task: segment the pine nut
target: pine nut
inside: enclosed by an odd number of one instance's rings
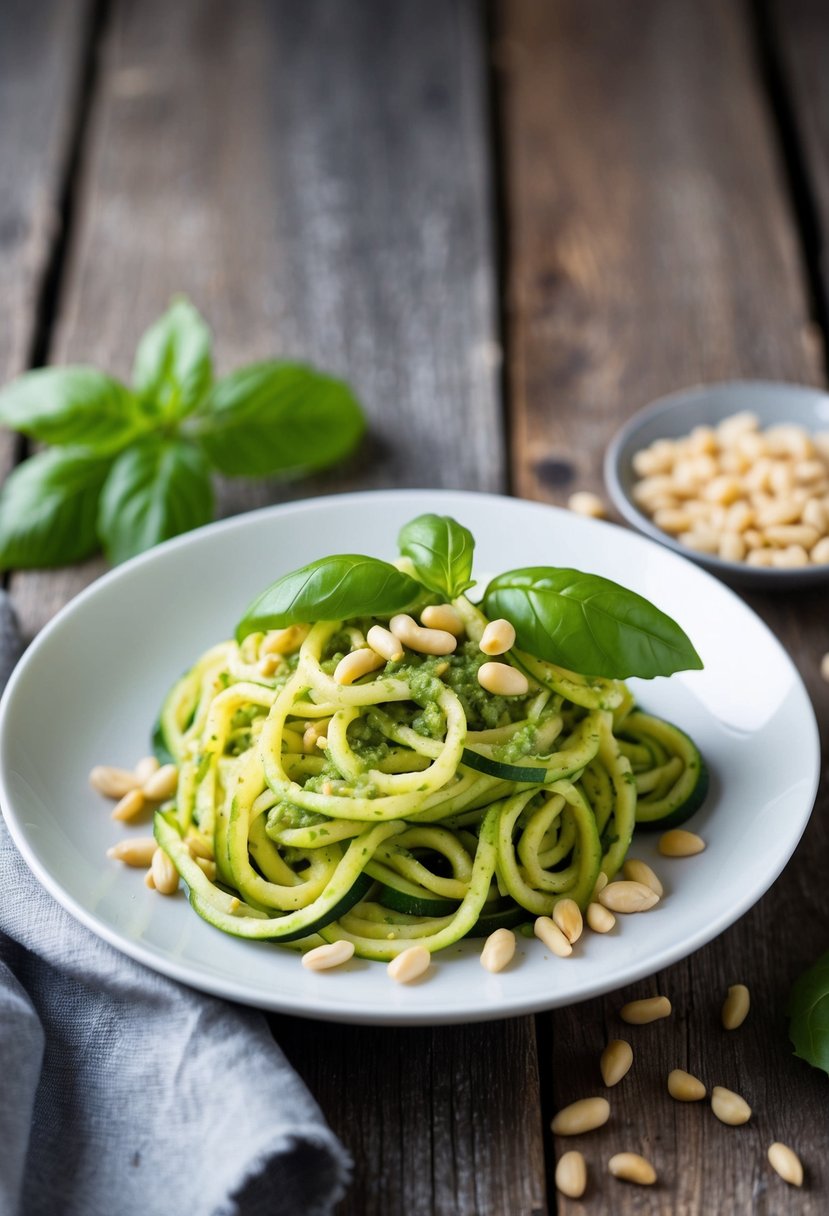
[[[151,865],[152,874],[156,889],[161,895],[172,895],[178,890],[179,882],[179,875],[174,865],[163,849],[157,848],[152,858]]]
[[[829,535],[820,540],[812,549],[810,553],[810,559],[813,564],[824,564],[829,563]]]
[[[414,945],[399,953],[388,965],[387,970],[390,977],[398,983],[408,983],[417,979],[427,971],[430,965],[431,957],[430,953],[424,945]]]
[[[457,646],[457,638],[448,631],[423,627],[417,624],[412,617],[405,614],[392,616],[389,627],[392,633],[406,646],[414,652],[435,655],[446,655],[454,652]]]
[[[151,890],[155,890],[155,883],[151,868],[146,870],[144,877],[144,885]]]
[[[259,661],[257,665],[257,670],[259,674],[265,678],[269,678],[274,675],[283,662],[282,657],[276,654],[265,654]]]
[[[720,1121],[728,1125],[737,1126],[744,1124],[750,1119],[752,1112],[750,1107],[744,1099],[732,1091],[720,1086],[715,1086],[712,1091],[711,1106],[713,1112]]]
[[[150,865],[157,845],[153,837],[133,837],[121,841],[107,850],[107,857],[123,862],[127,866],[139,868],[145,868]]]
[[[604,871],[600,871],[596,879],[593,891],[593,899],[595,900],[600,892],[608,885],[608,876]]]
[[[303,954],[301,961],[304,968],[313,971],[322,971],[337,967],[347,962],[353,957],[355,950],[354,943],[344,939],[332,943],[328,943],[314,948]]]
[[[397,637],[390,631],[379,625],[373,625],[368,631],[366,639],[370,648],[388,662],[398,662],[403,658],[404,654],[403,646]]]
[[[795,1152],[787,1146],[779,1142],[773,1142],[768,1149],[768,1160],[772,1167],[783,1180],[789,1184],[800,1188],[803,1183],[803,1169],[801,1161]]]
[[[713,555],[718,552],[720,540],[719,534],[714,530],[698,528],[692,531],[681,533],[678,538],[681,543],[695,552]]]
[[[178,771],[175,764],[167,764],[158,769],[144,784],[142,791],[144,796],[148,801],[161,802],[171,798],[176,790],[178,782]]]
[[[584,1155],[574,1149],[563,1154],[556,1165],[555,1176],[555,1183],[558,1190],[567,1197],[577,1199],[583,1195],[587,1185],[587,1169]]]
[[[494,656],[506,653],[515,643],[516,635],[514,627],[510,622],[503,618],[499,618],[488,623],[483,632],[479,645],[480,650],[487,655]]]
[[[748,988],[742,984],[737,984],[729,987],[727,996],[723,1005],[721,1015],[723,1027],[727,1030],[733,1030],[742,1025],[748,1015],[750,1007],[750,994]]]
[[[765,533],[766,540],[779,547],[794,546],[801,546],[809,550],[820,538],[820,534],[816,528],[806,524],[784,524],[767,527]]]
[[[698,1101],[704,1099],[707,1092],[703,1083],[693,1075],[681,1069],[674,1069],[669,1074],[667,1084],[669,1093],[676,1101],[689,1102]]]
[[[738,562],[744,560],[747,550],[746,542],[741,534],[737,532],[724,532],[720,538],[719,551],[719,556],[725,560]]]
[[[632,914],[647,911],[656,905],[659,901],[659,897],[654,890],[639,881],[622,880],[609,883],[598,895],[598,902],[605,907],[616,913]]]
[[[205,875],[211,882],[215,882],[217,875],[217,867],[215,861],[201,857],[196,857],[194,860]]]
[[[571,944],[575,943],[583,933],[583,918],[577,903],[569,898],[558,899],[553,910],[552,919]]]
[[[536,919],[534,923],[534,933],[543,943],[550,950],[559,957],[569,957],[572,953],[572,946],[563,932],[550,917],[542,916]]]
[[[645,1025],[670,1016],[672,1012],[671,1001],[664,995],[627,1002],[619,1011],[619,1015],[626,1023],[636,1025]]]
[[[641,1185],[652,1185],[656,1182],[657,1174],[649,1161],[640,1155],[628,1152],[622,1152],[611,1157],[608,1163],[608,1170],[615,1178]]]
[[[336,683],[344,686],[353,684],[357,680],[385,665],[385,660],[370,647],[366,647],[350,652],[341,659],[334,670],[333,678]]]
[[[649,865],[640,859],[631,858],[624,861],[623,872],[626,878],[649,887],[661,899],[664,893],[662,883]]]
[[[90,784],[96,791],[107,797],[118,800],[124,797],[128,793],[138,787],[138,782],[134,773],[122,768],[111,766],[96,766],[91,771],[89,777]]]
[[[600,1096],[578,1100],[561,1109],[552,1120],[551,1127],[555,1135],[569,1136],[582,1134],[596,1129],[607,1123],[610,1115],[610,1107],[608,1101]]]
[[[595,494],[588,491],[577,491],[568,498],[567,506],[570,511],[585,517],[600,519],[605,518],[607,513],[603,501]]]
[[[495,695],[506,696],[525,696],[529,690],[529,683],[524,674],[506,663],[489,662],[482,665],[478,670],[477,676],[479,684],[487,691]]]
[[[626,1040],[614,1039],[609,1042],[602,1053],[600,1060],[600,1070],[605,1086],[612,1087],[619,1083],[631,1068],[633,1061],[633,1054],[631,1046]]]
[[[124,795],[116,805],[111,814],[112,819],[123,822],[128,822],[138,816],[145,807],[145,799],[141,790],[135,789]]]
[[[591,902],[588,906],[586,914],[587,923],[589,927],[593,932],[602,933],[606,933],[613,929],[616,923],[616,919],[612,912],[599,903],[595,902]]]
[[[515,953],[516,945],[516,939],[514,933],[505,927],[496,930],[487,938],[480,957],[481,965],[490,972],[495,973],[502,971],[511,961]]]
[[[795,544],[780,550],[772,551],[771,558],[772,568],[783,569],[792,569],[805,567],[810,564],[809,556],[803,545]]]
[[[667,857],[686,857],[698,854],[706,849],[706,843],[699,835],[677,827],[666,832],[659,838],[658,847],[660,854]]]
[[[315,754],[325,738],[331,719],[329,718],[306,722],[302,740],[302,746],[304,754]]]
[[[310,626],[306,625],[295,624],[282,629],[268,632],[262,642],[260,648],[260,655],[286,655],[297,651],[307,636],[310,630]]]
[[[817,531],[819,536],[825,538],[829,528],[829,513],[821,502],[816,499],[808,499],[801,512],[801,519],[804,525],[813,526]]]
[[[186,843],[191,854],[196,859],[200,858],[210,860],[214,860],[214,850],[212,842],[203,837],[194,831],[186,839]]]
[[[139,760],[134,769],[134,775],[139,786],[143,786],[148,779],[159,769],[160,765],[158,759],[154,756],[148,755]]]
[[[428,606],[421,612],[421,624],[427,628],[445,631],[459,639],[465,632],[464,621],[452,604],[446,603]]]
[[[657,527],[670,534],[679,534],[691,530],[693,521],[690,513],[682,508],[675,509],[665,508],[653,512],[653,520]]]

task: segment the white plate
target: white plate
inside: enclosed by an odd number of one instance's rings
[[[257,1006],[325,1019],[386,1024],[443,1023],[492,1019],[568,1004],[613,989],[664,967],[708,942],[745,912],[771,885],[797,845],[813,804],[819,772],[818,732],[808,696],[790,659],[760,620],[728,589],[693,564],[639,535],[544,506],[490,496],[438,491],[399,491],[333,497],[239,516],[169,543],[107,575],[72,602],[36,640],[15,672],[0,706],[0,796],[10,831],[27,862],[49,892],[86,926],[132,957],[194,987]],[[337,973],[308,973],[291,950],[230,938],[198,919],[183,897],[163,898],[145,888],[142,874],[106,860],[105,849],[125,834],[86,778],[96,762],[130,766],[147,750],[149,730],[168,685],[208,646],[230,635],[247,602],[277,575],[327,553],[355,551],[392,558],[399,526],[426,509],[451,514],[472,529],[478,540],[476,569],[493,573],[531,563],[572,566],[614,578],[655,601],[686,628],[705,663],[705,670],[636,685],[645,706],[680,724],[698,741],[712,769],[712,793],[691,824],[709,843],[697,858],[655,862],[666,887],[666,898],[649,914],[620,918],[616,930],[604,937],[586,933],[570,960],[553,959],[538,941],[521,938],[515,960],[505,972],[491,976],[478,965],[479,943],[465,943],[439,954],[427,978],[411,987],[393,984],[382,965],[355,960]],[[653,835],[636,837],[633,855],[654,859]]]

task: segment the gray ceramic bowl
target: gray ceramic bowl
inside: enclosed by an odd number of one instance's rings
[[[699,386],[668,395],[636,413],[613,438],[605,454],[604,473],[609,495],[620,514],[636,529],[691,559],[727,581],[745,587],[770,590],[796,589],[829,582],[829,565],[780,570],[761,568],[694,552],[658,528],[635,504],[631,495],[636,478],[632,464],[634,454],[658,438],[677,438],[687,434],[697,425],[715,425],[733,413],[749,410],[757,415],[762,427],[784,422],[799,423],[812,432],[829,430],[829,393],[808,386],[764,381],[729,381]]]

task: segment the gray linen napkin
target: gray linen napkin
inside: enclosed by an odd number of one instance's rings
[[[344,1191],[351,1164],[310,1095],[275,1044],[263,1015],[189,990],[124,957],[81,926],[43,891],[19,856],[0,817],[0,1216],[260,1216],[326,1216]],[[22,649],[10,602],[0,591],[0,689],[4,685]]]

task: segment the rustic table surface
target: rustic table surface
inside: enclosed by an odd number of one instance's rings
[[[467,487],[563,503],[574,488],[601,489],[601,454],[616,425],[652,397],[699,380],[757,376],[825,385],[829,209],[829,14],[822,0],[509,0],[484,8],[473,0],[176,0],[4,0],[0,8],[0,379],[45,362],[84,361],[126,373],[136,336],[178,290],[189,294],[215,327],[221,368],[281,352],[310,358],[354,383],[371,417],[371,440],[348,467],[297,487],[225,483],[219,499],[225,515],[301,494],[397,485]],[[596,1059],[607,1038],[619,1033],[620,993],[533,1018],[455,1028],[377,1030],[274,1017],[273,1030],[355,1159],[354,1183],[340,1211],[355,1216],[569,1213],[825,1213],[829,1207],[829,1132],[825,1077],[791,1056],[783,1011],[790,980],[829,945],[827,785],[799,851],[775,887],[735,926],[693,957],[624,992],[625,999],[664,990],[674,1000],[675,1017],[637,1034],[637,1067],[613,1094],[613,1125],[582,1139],[592,1183],[579,1203],[556,1195],[551,1113],[599,1085]],[[829,694],[816,669],[829,640],[825,590],[750,600],[798,662],[827,734]],[[29,636],[102,570],[97,561],[69,569],[5,576]],[[740,1089],[756,1112],[745,1128],[726,1128],[703,1110],[665,1101],[664,1076],[678,1065]],[[603,1163],[619,1146],[642,1152],[657,1164],[661,1180],[649,1191],[610,1180]],[[764,1154],[774,1138],[798,1147],[806,1166],[806,1188],[793,1192],[770,1170]],[[754,995],[751,1017],[739,1034],[725,1034],[717,1018],[725,988],[742,980]],[[8,434],[0,440],[0,474],[25,454]]]

